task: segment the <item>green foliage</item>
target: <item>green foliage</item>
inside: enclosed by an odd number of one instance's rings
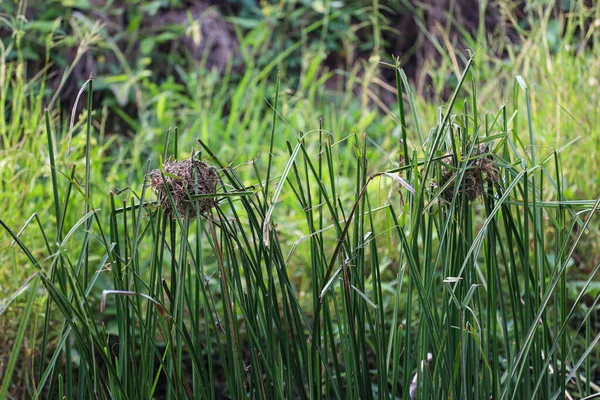
[[[211,39],[202,38],[203,16],[193,16],[194,8],[181,1],[153,1],[123,0],[101,2],[99,7],[92,7],[89,1],[11,2],[2,7],[0,24],[6,60],[12,61],[18,58],[28,64],[27,78],[45,67],[62,74],[60,89],[66,81],[73,91],[85,81],[91,72],[97,80],[97,93],[102,95],[103,105],[110,107],[112,113],[126,123],[125,127],[135,132],[139,127],[119,110],[128,105],[141,118],[150,99],[145,98],[148,84],[159,85],[174,78],[181,84],[189,71],[199,70],[205,72],[207,51],[201,59],[194,59],[182,42],[189,39],[201,43]],[[241,57],[231,59],[234,68],[221,68],[220,73],[230,75],[226,78],[240,82],[243,78],[240,63],[259,70],[266,69],[277,59],[277,68],[285,73],[293,87],[298,83],[308,55],[317,57],[321,63],[328,57],[354,59],[360,53],[367,54],[374,48],[380,48],[380,26],[385,20],[377,5],[365,0],[343,3],[338,1],[266,2],[231,2],[219,8],[224,13],[239,8],[235,16],[224,17],[233,25],[232,39],[240,42]],[[187,23],[167,23],[171,15],[187,14]],[[355,48],[357,42],[361,42],[360,49]],[[220,51],[231,51],[234,56],[234,48]]]
[[[598,309],[597,210],[597,199],[600,175],[592,168],[598,155],[597,30],[579,23],[600,10],[577,8],[567,20],[543,12],[540,24],[507,49],[503,60],[485,45],[470,57],[447,50],[439,65],[427,71],[437,95],[452,81],[455,95],[439,109],[416,95],[402,70],[393,69],[401,96],[393,110],[379,100],[378,57],[346,72],[330,72],[325,59],[342,34],[334,23],[378,31],[385,18],[355,2],[339,9],[330,1],[328,15],[308,3],[297,2],[294,8],[284,2],[269,15],[255,9],[232,21],[238,25],[245,68],[224,73],[189,67],[179,55],[163,55],[158,41],[186,33],[165,28],[166,37],[140,32],[133,18],[124,41],[142,39],[145,57],[111,64],[93,80],[94,92],[113,93],[100,105],[74,109],[62,110],[58,90],[49,89],[55,72],[41,67],[50,61],[64,68],[58,76],[61,89],[70,85],[75,60],[61,59],[59,49],[81,43],[84,54],[118,54],[107,30],[67,12],[57,23],[51,8],[39,21],[14,18],[17,7],[9,3],[2,22],[14,28],[15,35],[4,35],[0,64],[0,166],[0,291],[9,295],[0,304],[0,399],[20,386],[26,397],[107,398],[196,397],[407,398],[414,378],[417,398],[557,398],[566,390],[576,399],[599,392],[592,379],[600,367],[594,316]],[[195,156],[219,168],[222,177],[217,206],[208,218],[194,213],[170,221],[156,205],[144,179],[150,167],[160,167],[170,153],[182,159]],[[483,197],[473,202],[463,189],[481,174]],[[149,58],[164,60],[177,73],[158,78]],[[335,95],[325,90],[324,82],[337,74],[348,80]],[[501,179],[486,179],[478,166],[492,159]],[[165,2],[145,2],[135,15],[154,15]],[[124,121],[119,129],[106,129],[114,114]],[[84,7],[83,3],[54,2],[52,7]],[[303,10],[302,17],[289,20],[285,13]],[[322,33],[330,42],[305,39]],[[83,106],[86,91],[72,94]],[[136,114],[119,104],[135,102]],[[583,33],[589,46],[576,49]],[[275,79],[277,70],[285,71],[283,83]],[[471,38],[474,50],[482,38]]]
[[[600,336],[582,335],[591,323],[591,308],[572,332],[569,328],[600,265],[596,266],[574,300],[568,300],[566,276],[576,247],[600,205],[600,201],[576,202],[564,199],[561,168],[563,148],[542,155],[531,146],[531,125],[522,132],[506,105],[494,114],[480,114],[475,93],[461,104],[459,92],[469,73],[470,59],[452,97],[426,139],[392,169],[370,172],[366,135],[353,134],[340,141],[324,120],[313,130],[286,141],[287,162],[276,170],[273,159],[275,138],[279,133],[279,91],[274,96],[269,155],[252,163],[252,184],[243,183],[238,172],[201,140],[197,140],[204,159],[220,169],[222,181],[216,208],[203,216],[198,201],[181,216],[169,191],[174,218],[168,217],[148,199],[148,182],[117,207],[118,193],[110,194],[108,224],[91,199],[91,118],[86,123],[85,178],[81,183],[69,178],[66,193],[52,175],[56,226],[39,225],[48,233],[46,247],[51,257],[37,256],[2,219],[0,223],[35,267],[37,277],[48,292],[40,359],[36,369],[36,396],[57,393],[68,398],[213,398],[220,397],[295,398],[556,398],[567,390],[582,397],[597,393],[591,382]],[[294,224],[300,236],[290,249],[285,244],[288,226],[277,222],[288,214],[284,203],[296,203],[304,222]],[[524,104],[528,121],[533,119],[528,85],[518,76],[523,101],[516,95],[514,107]],[[53,347],[48,348],[53,306],[59,311],[60,333]],[[344,163],[350,163],[354,190],[347,193],[338,172]],[[72,225],[63,225],[63,216],[83,202],[83,215]],[[97,313],[93,294],[102,280],[109,283]],[[165,153],[179,154],[178,132],[165,142]],[[47,117],[48,148],[51,168],[56,169],[50,124]],[[491,159],[497,172],[469,172]],[[474,199],[465,188],[481,184],[482,200]],[[442,170],[453,167],[452,186]],[[344,144],[352,148],[352,155],[343,157]],[[405,121],[404,104],[400,102],[400,119]],[[396,87],[403,92],[400,70]],[[91,115],[91,82],[87,114]],[[406,149],[404,129],[399,145]]]

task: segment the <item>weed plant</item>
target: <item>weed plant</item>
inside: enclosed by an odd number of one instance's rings
[[[193,169],[175,194],[169,183],[183,178],[160,162],[158,171],[147,175],[141,191],[110,192],[107,211],[94,207],[92,166],[91,86],[89,82],[84,173],[59,168],[54,151],[54,137],[46,112],[46,128],[55,220],[37,221],[47,249],[41,255],[26,244],[27,238],[0,217],[0,223],[36,269],[0,393],[3,400],[34,309],[40,284],[49,295],[42,320],[43,333],[31,380],[32,397],[127,399],[241,398],[520,399],[595,398],[600,389],[593,381],[597,365],[600,334],[594,333],[592,312],[598,308],[599,295],[583,302],[600,266],[596,264],[573,300],[568,295],[567,275],[575,249],[599,206],[600,200],[570,201],[563,196],[562,157],[572,142],[545,154],[533,146],[531,90],[523,78],[516,79],[513,104],[488,115],[479,112],[476,86],[471,80],[472,57],[466,64],[450,101],[439,109],[437,123],[426,133],[408,132],[406,121],[408,109],[418,121],[414,100],[404,103],[401,93],[411,92],[402,70],[397,69],[399,138],[397,166],[384,171],[371,169],[367,134],[353,133],[340,141],[341,132],[327,130],[327,119],[315,120],[315,127],[286,142],[287,161],[281,169],[273,167],[281,120],[278,80],[268,141],[269,152],[249,164],[253,175],[251,184],[240,178],[237,170],[200,137],[188,164],[205,163],[219,171],[216,193],[204,192]],[[287,198],[304,219],[299,237],[290,247],[283,239],[297,233],[287,232],[282,198]],[[182,158],[176,130],[165,143],[163,160]],[[149,195],[150,180],[160,180],[164,183],[162,202],[169,201],[169,214]],[[340,170],[339,153],[351,150],[353,165]],[[77,222],[66,223],[66,216],[81,209]],[[528,125],[517,124],[517,112],[527,114]],[[344,179],[354,182],[350,193],[338,183]],[[60,324],[57,337],[49,325],[51,321]],[[468,98],[461,95],[463,86],[471,84]],[[208,198],[215,207],[204,207]]]

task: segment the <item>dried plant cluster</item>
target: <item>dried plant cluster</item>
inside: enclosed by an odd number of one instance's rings
[[[459,188],[459,194],[465,194],[469,202],[477,200],[484,193],[484,183],[493,184],[497,182],[499,178],[499,172],[487,144],[480,144],[474,148],[467,166]],[[460,168],[454,168],[454,155],[449,154],[441,160],[444,165],[442,168],[442,177],[439,187],[444,188],[441,195],[445,200],[452,201],[457,179],[461,178],[457,174]]]
[[[216,199],[212,197],[203,197],[192,199],[196,195],[215,194],[218,175],[214,168],[201,161],[192,158],[181,161],[170,158],[163,165],[163,175],[157,168],[149,173],[151,187],[156,194],[160,205],[166,214],[173,217],[177,215],[175,211],[181,216],[187,215],[188,209],[190,218],[196,216],[193,202],[197,202],[200,214],[206,214],[216,203]],[[169,197],[169,192],[172,197],[175,209]]]

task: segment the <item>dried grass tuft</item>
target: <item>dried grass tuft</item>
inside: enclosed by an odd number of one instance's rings
[[[152,170],[149,174],[151,188],[156,193],[159,203],[166,215],[173,217],[187,215],[188,211],[191,218],[196,216],[193,202],[198,202],[199,212],[205,215],[216,203],[216,197],[205,197],[193,199],[189,196],[215,194],[218,180],[218,174],[214,168],[199,160],[191,159],[180,161],[170,158],[163,164],[164,181],[160,169]],[[169,192],[173,200],[175,210],[169,198]]]
[[[461,184],[458,190],[459,194],[465,195],[470,202],[477,200],[484,192],[484,183],[493,184],[499,180],[499,171],[494,162],[494,158],[486,144],[481,144],[475,148],[466,168]],[[454,162],[454,157],[451,153],[441,160],[446,165],[442,167],[442,178],[439,186],[442,187],[449,185],[442,190],[441,196],[448,201],[452,200],[457,178],[457,169],[450,167]]]

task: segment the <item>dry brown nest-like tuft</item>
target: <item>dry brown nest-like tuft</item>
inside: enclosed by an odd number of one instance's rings
[[[180,216],[186,216],[189,210],[189,216],[193,218],[196,214],[194,207],[196,200],[201,214],[207,214],[210,209],[216,205],[216,198],[212,196],[206,197],[193,197],[201,195],[215,194],[218,177],[217,171],[203,162],[192,158],[181,161],[170,158],[163,165],[163,176],[160,170],[152,170],[149,174],[150,183],[151,187],[156,194],[160,205],[166,215],[174,217],[178,214]],[[169,196],[169,192],[173,200],[174,208]]]
[[[484,193],[484,183],[495,184],[500,179],[499,171],[494,161],[493,155],[491,154],[487,144],[479,144],[473,151],[467,165],[459,188],[458,193],[466,196],[469,202],[477,200]],[[454,156],[449,154],[441,160],[443,164],[441,181],[439,187],[443,188],[441,195],[444,199],[450,202],[452,200],[456,184],[458,178],[457,173],[461,168],[450,167],[454,164]]]

